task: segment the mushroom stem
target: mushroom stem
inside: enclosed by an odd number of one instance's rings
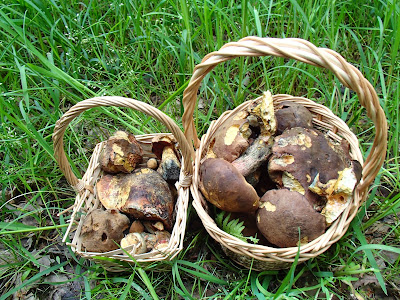
[[[174,182],[179,180],[179,176],[181,167],[181,165],[175,153],[174,146],[172,145],[164,147],[162,154],[161,162],[159,167],[157,171],[161,174],[164,179],[165,180],[169,182]]]
[[[244,154],[232,162],[232,165],[245,177],[255,172],[268,158],[271,153],[271,146],[269,142],[268,144],[269,137],[267,138],[264,136],[259,136],[250,146],[245,152]]]

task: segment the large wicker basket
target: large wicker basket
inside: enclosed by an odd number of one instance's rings
[[[148,104],[132,99],[121,97],[108,96],[92,98],[82,101],[75,105],[57,121],[53,136],[55,157],[61,169],[67,180],[77,193],[68,227],[63,242],[73,233],[72,241],[67,243],[73,251],[82,257],[96,261],[110,271],[123,271],[130,267],[128,263],[138,263],[142,266],[155,261],[170,260],[178,254],[182,248],[186,225],[187,209],[189,198],[189,187],[191,183],[193,149],[187,141],[183,133],[170,117]],[[82,179],[78,179],[73,173],[64,151],[63,137],[69,123],[76,117],[88,109],[101,106],[110,106],[127,107],[144,113],[163,123],[176,139],[182,156],[182,165],[179,182],[176,184],[178,196],[175,206],[176,217],[168,247],[160,251],[154,250],[150,252],[131,256],[121,249],[103,253],[86,252],[81,246],[80,233],[83,221],[82,217],[92,210],[102,206],[96,197],[95,186],[102,173],[98,162],[100,154],[105,142],[97,144],[91,157],[87,170]],[[151,151],[151,140],[156,134],[139,135],[135,136],[142,147],[144,153],[143,166],[150,157],[156,157]]]
[[[237,42],[228,43],[218,51],[208,54],[195,68],[189,84],[185,91],[183,100],[185,111],[183,118],[185,134],[189,141],[193,140],[196,149],[196,154],[192,186],[191,191],[194,199],[193,204],[207,231],[222,247],[226,254],[241,265],[258,270],[287,268],[294,262],[296,255],[299,250],[299,262],[303,262],[324,252],[344,235],[357,211],[367,196],[369,186],[379,171],[385,158],[387,142],[387,124],[383,110],[380,106],[376,92],[371,85],[355,67],[346,62],[344,58],[330,49],[318,48],[306,40],[288,38],[284,39],[247,37]],[[300,250],[296,247],[288,248],[276,248],[246,243],[228,234],[219,228],[208,213],[208,206],[199,189],[199,167],[216,130],[233,114],[250,105],[251,101],[245,102],[232,111],[227,111],[217,120],[211,123],[206,134],[199,141],[194,124],[193,115],[196,104],[197,93],[202,79],[218,64],[240,56],[268,56],[266,55],[295,59],[302,62],[331,70],[337,77],[343,85],[355,91],[362,106],[366,108],[368,117],[374,122],[376,134],[370,153],[364,163],[357,139],[346,124],[326,107],[315,103],[309,99],[287,95],[273,95],[274,105],[278,105],[281,101],[291,101],[300,103],[309,109],[313,115],[313,124],[326,132],[335,140],[346,139],[350,145],[352,158],[359,161],[363,166],[362,178],[355,192],[353,202],[327,230],[322,236],[306,244],[301,245]]]

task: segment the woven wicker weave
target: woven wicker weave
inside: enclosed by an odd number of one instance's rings
[[[117,272],[126,270],[129,265],[122,262],[147,264],[154,261],[169,260],[176,256],[182,248],[186,225],[187,208],[189,197],[189,187],[191,183],[193,149],[189,144],[182,132],[173,120],[157,109],[145,103],[132,99],[121,97],[108,96],[88,99],[80,102],[67,111],[56,124],[53,136],[55,157],[65,177],[77,193],[70,220],[69,226],[64,237],[64,241],[73,233],[72,241],[68,244],[74,252],[85,258],[91,259],[101,264],[108,270]],[[105,142],[97,144],[94,150],[85,174],[80,180],[74,175],[65,154],[63,141],[64,133],[69,123],[76,117],[88,109],[101,106],[111,106],[126,107],[140,111],[162,122],[168,129],[177,140],[182,157],[182,167],[179,181],[177,185],[178,197],[175,207],[176,217],[168,247],[160,251],[154,251],[147,253],[130,256],[120,249],[104,253],[87,252],[81,247],[80,232],[83,221],[82,216],[94,209],[102,207],[96,196],[94,186],[102,173],[98,162],[100,154]],[[135,136],[145,152],[142,167],[150,157],[155,157],[151,150],[151,139],[158,134],[148,134]],[[125,250],[130,251],[129,246]]]
[[[380,106],[376,92],[371,85],[356,68],[346,62],[344,58],[330,49],[319,48],[304,40],[248,37],[236,42],[228,43],[218,51],[208,54],[195,68],[189,84],[185,91],[183,101],[185,110],[183,121],[186,136],[189,141],[193,141],[196,148],[196,154],[193,179],[191,190],[194,199],[193,204],[207,231],[220,244],[227,255],[240,264],[258,270],[287,268],[292,264],[298,251],[298,247],[286,248],[277,248],[251,244],[242,241],[221,230],[207,212],[208,208],[207,203],[199,190],[199,166],[206,153],[207,148],[212,139],[216,129],[220,127],[231,115],[248,106],[253,101],[248,101],[239,106],[235,110],[226,112],[217,120],[211,123],[206,134],[199,140],[197,136],[193,118],[193,114],[196,104],[197,93],[202,79],[216,66],[221,63],[240,56],[274,56],[295,59],[302,62],[327,69],[333,72],[343,85],[355,91],[362,106],[366,108],[368,117],[375,123],[375,138],[369,155],[364,162],[357,139],[345,123],[324,106],[317,104],[309,99],[287,95],[273,95],[274,106],[283,101],[291,101],[300,103],[309,109],[313,115],[313,125],[327,133],[334,139],[338,141],[345,139],[350,143],[351,157],[359,161],[363,166],[362,178],[355,192],[353,202],[327,230],[322,236],[300,247],[299,262],[303,262],[324,252],[344,235],[362,202],[367,198],[368,189],[381,167],[385,158],[387,142],[387,124],[383,110]]]

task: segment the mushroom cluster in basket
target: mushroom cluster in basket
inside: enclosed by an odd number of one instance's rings
[[[345,141],[338,143],[312,126],[312,115],[308,109],[299,104],[291,102],[283,102],[274,110],[272,96],[269,91],[245,109],[233,115],[218,128],[208,148],[207,153],[200,166],[200,189],[205,198],[218,209],[229,213],[227,218],[243,220],[244,228],[243,234],[248,234],[259,239],[260,244],[282,247],[292,247],[309,242],[322,235],[325,231],[351,203],[354,190],[361,176],[361,166],[358,161],[352,160],[349,153],[349,144]]]
[[[125,248],[131,254],[140,254],[156,250],[161,250],[168,246],[174,219],[174,207],[177,194],[174,184],[178,181],[181,167],[179,156],[175,146],[176,142],[170,135],[159,135],[154,137],[152,141],[152,151],[156,158],[151,158],[146,161],[147,167],[139,167],[143,162],[143,152],[142,148],[133,135],[119,130],[107,140],[99,157],[99,161],[103,174],[96,184],[96,194],[103,207],[92,211],[86,215],[83,223],[80,237],[84,248],[91,252],[105,252],[115,250],[120,247]]]

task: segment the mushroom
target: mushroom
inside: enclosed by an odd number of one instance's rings
[[[131,254],[141,254],[147,252],[147,246],[145,240],[141,234],[136,232],[135,232],[127,234],[123,239],[122,239],[120,244],[121,248],[125,248],[131,246],[133,246],[132,250],[128,252]]]
[[[82,245],[87,251],[94,252],[106,252],[118,249],[118,245],[124,236],[123,231],[129,227],[130,220],[126,215],[122,214],[116,210],[108,210],[104,211],[100,209],[95,209],[86,216],[83,222],[80,234]]]
[[[148,168],[141,168],[130,174],[105,175],[96,183],[96,189],[98,198],[104,207],[118,209],[127,214],[137,219],[144,220],[151,220],[163,222],[167,230],[171,229],[172,225],[172,217],[174,206],[174,201],[167,182],[161,176],[158,172]]]
[[[280,247],[296,247],[299,241],[301,244],[310,242],[324,233],[326,228],[325,217],[315,211],[306,198],[298,192],[293,192],[286,189],[270,190],[261,198],[256,220],[258,228],[268,241]]]
[[[275,112],[275,116],[277,121],[277,128],[276,132],[278,135],[282,134],[284,130],[296,127],[308,128],[312,128],[312,115],[310,111],[302,105],[294,102],[284,101],[277,108]]]
[[[254,189],[245,179],[232,164],[221,158],[208,158],[200,165],[200,182],[199,186],[202,193],[208,201],[222,210],[230,212],[243,212],[248,213],[253,212],[258,208],[259,197]]]
[[[148,252],[153,250],[154,249],[159,250],[168,246],[171,235],[168,231],[162,230],[164,231],[157,231],[154,233],[142,233],[142,235],[146,243]]]
[[[181,169],[181,165],[176,153],[175,146],[176,141],[173,137],[169,136],[162,136],[158,135],[153,138],[152,143],[152,151],[161,161],[159,166],[157,170],[167,182],[175,182],[179,180],[180,171]]]
[[[272,147],[272,156],[269,162],[269,174],[272,180],[277,183],[279,187],[285,187],[292,191],[297,191],[303,195],[315,205],[319,205],[320,197],[308,189],[319,173],[319,180],[323,183],[327,183],[329,180],[338,178],[338,172],[346,168],[351,163],[341,149],[333,144],[320,132],[314,129],[308,129],[297,127],[285,131],[282,135],[275,137],[275,141]]]
[[[207,157],[216,158],[222,158],[229,162],[231,162],[238,158],[249,146],[249,142],[248,140],[252,132],[249,126],[249,121],[247,120],[248,112],[244,111],[240,111],[226,120],[217,130],[215,133],[215,136],[210,145],[209,150]]]
[[[134,221],[133,221],[129,229],[129,233],[135,233],[133,232],[142,233],[144,230],[144,226],[141,221],[137,220],[136,220]]]
[[[152,158],[148,159],[147,163],[147,167],[151,169],[157,169],[158,165],[158,163],[156,159],[155,158]]]
[[[99,160],[100,165],[102,169],[106,172],[115,174],[121,172],[125,173],[129,173],[133,171],[137,164],[141,163],[143,158],[143,151],[141,147],[133,135],[127,133],[123,131],[118,131],[108,139],[100,155]]]
[[[356,185],[358,181],[357,176],[354,171],[352,167],[350,167],[338,172],[339,174],[337,179],[330,179],[326,184],[319,182],[319,175],[318,173],[313,182],[309,187],[310,190],[319,195],[327,199],[325,206],[322,210],[321,214],[325,216],[327,224],[329,225],[338,218],[341,213],[347,208],[353,198],[353,192]]]
[[[274,113],[273,100],[272,95],[269,90],[262,95],[261,100],[254,102],[249,110],[250,112],[250,117],[254,117],[250,123],[254,126],[258,125],[260,132],[258,136],[241,156],[232,162],[232,163],[239,171],[243,176],[247,176],[255,172],[260,166],[266,162],[271,152],[271,148],[273,141],[272,137],[275,133],[276,129],[276,122]]]

